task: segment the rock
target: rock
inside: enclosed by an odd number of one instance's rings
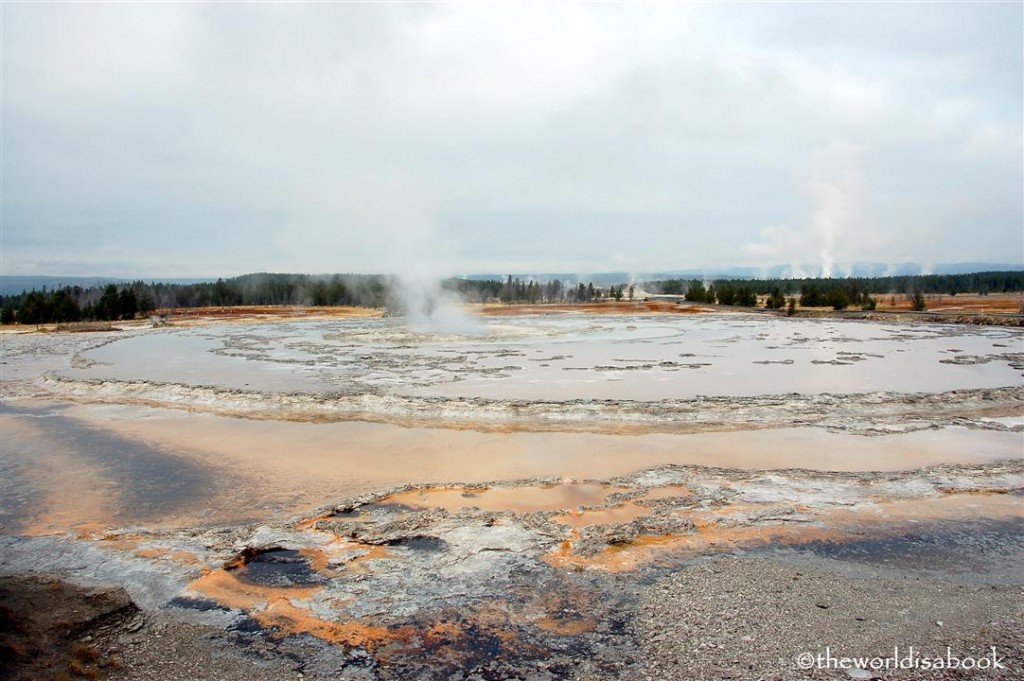
[[[6,651],[2,674],[4,678],[55,678],[74,660],[79,667],[94,673],[101,654],[111,637],[120,633],[132,616],[139,616],[137,607],[122,587],[99,587],[85,588],[53,578],[34,576],[0,577],[0,649]]]
[[[849,676],[854,679],[866,679],[868,680],[877,678],[873,673],[867,670],[858,668],[852,668],[846,670]]]
[[[125,626],[126,631],[133,633],[139,631],[145,624],[145,616],[141,613],[137,613]]]
[[[247,551],[257,553],[274,549],[286,549],[295,550],[315,547],[315,543],[301,534],[273,528],[265,525],[257,527],[244,541],[236,543],[235,548],[238,552]]]

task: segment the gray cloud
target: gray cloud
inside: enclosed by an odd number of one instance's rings
[[[996,3],[639,5],[293,4],[25,4],[3,6],[4,198],[3,268],[6,273],[40,273],[61,263],[69,271],[122,275],[186,276],[254,271],[393,271],[415,266],[439,272],[645,270],[739,264],[813,263],[841,274],[841,263],[856,260],[904,261],[1022,260],[1022,256],[1022,5]]]

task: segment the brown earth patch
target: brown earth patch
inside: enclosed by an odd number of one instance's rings
[[[120,661],[107,644],[126,628],[136,629],[142,625],[142,616],[124,589],[117,587],[85,588],[47,577],[26,576],[0,578],[0,678],[16,681],[42,679],[105,678],[110,671],[120,666]]]

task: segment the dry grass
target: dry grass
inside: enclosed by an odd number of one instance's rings
[[[944,294],[925,294],[926,311],[940,313],[989,314],[1009,314],[1024,313],[1024,293],[1000,293],[987,295],[973,294],[959,294],[955,296]],[[912,297],[906,294],[871,294],[877,305],[876,311],[885,312],[907,312],[912,310]],[[798,306],[797,310],[814,310],[831,311],[831,307],[821,307],[807,308]],[[761,296],[759,300],[759,307],[764,307],[765,297]],[[857,310],[861,308],[857,305],[851,305],[847,310]]]
[[[713,309],[688,303],[681,303],[665,300],[649,300],[647,301],[629,301],[585,303],[511,304],[488,304],[473,307],[472,311],[485,316],[511,316],[560,312],[571,312],[595,314],[640,314],[649,313],[672,314],[690,314],[714,310]]]
[[[189,326],[236,321],[245,323],[344,318],[376,318],[384,315],[384,310],[377,308],[351,307],[261,306],[239,306],[235,307],[211,307],[158,310],[156,314],[166,315],[166,323],[177,326]],[[496,303],[465,305],[467,312],[487,316],[511,316],[567,312],[595,314],[695,314],[714,312],[742,312],[748,309],[706,305],[670,300],[637,300],[633,301],[610,301],[587,303],[508,304]],[[1003,293],[984,295],[966,293],[953,296],[946,294],[925,295],[927,311],[934,312],[986,314],[1024,313],[1024,293]],[[67,325],[52,324],[38,326],[4,325],[3,333],[106,331],[114,328],[110,322]],[[905,294],[874,294],[878,311],[910,311],[912,307],[911,297]],[[117,327],[144,327],[151,323],[147,320],[116,322]],[[758,306],[764,307],[763,295]]]
[[[83,644],[77,644],[72,650],[71,659],[69,663],[69,669],[74,676],[90,679],[95,679],[99,678],[99,672],[96,666],[100,656],[98,651],[95,646]]]
[[[192,319],[234,319],[243,317],[262,318],[348,317],[381,316],[381,309],[349,306],[323,307],[295,306],[230,306],[228,307],[208,307],[168,309],[157,310],[154,314],[165,315],[170,322]]]
[[[925,295],[927,311],[934,312],[995,313],[1021,313],[1024,309],[1024,294],[1016,293],[1001,293],[988,295],[970,294],[960,294],[953,296],[946,294],[935,294]],[[908,311],[912,309],[911,297],[903,294],[875,295],[878,311]]]
[[[91,646],[83,644],[77,644],[72,652],[72,658],[81,662],[89,664],[95,663],[99,658],[99,653],[95,646]]]

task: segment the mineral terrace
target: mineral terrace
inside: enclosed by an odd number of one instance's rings
[[[92,333],[3,334],[2,644],[6,678],[661,679],[1024,678],[1024,446],[1024,332],[1019,328],[782,318],[727,314],[601,316],[563,313],[477,318],[473,335],[404,327],[402,320],[372,318],[222,322]],[[896,647],[980,657],[994,649],[1005,669],[978,671],[801,668],[802,652],[884,657]]]

